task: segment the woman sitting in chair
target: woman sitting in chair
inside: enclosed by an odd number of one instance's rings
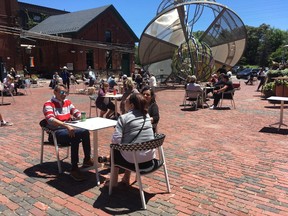
[[[150,118],[153,128],[154,133],[156,133],[157,127],[157,125],[159,121],[160,117],[159,112],[159,108],[156,102],[156,96],[154,91],[149,87],[151,86],[144,86],[142,90],[141,91],[142,95],[144,96],[148,103],[148,112],[150,116]]]
[[[126,143],[138,143],[154,139],[154,135],[150,118],[149,114],[147,112],[147,101],[142,94],[138,93],[133,93],[126,99],[125,106],[127,112],[119,117],[114,133],[112,137],[112,143]],[[148,168],[154,165],[152,159],[156,158],[155,157],[155,150],[148,150],[137,153],[137,160],[139,163],[139,168],[141,169]],[[132,152],[125,151],[121,152],[117,150],[114,150],[114,160],[116,164],[123,165],[127,165],[134,166],[134,164]],[[122,183],[129,185],[131,172],[126,170],[123,178]],[[118,181],[118,168],[115,168],[115,179],[111,179],[113,186],[116,186]]]
[[[98,96],[96,100],[96,106],[101,110],[100,115],[100,117],[103,117],[106,113],[106,118],[110,118],[111,116],[115,111],[115,105],[111,102],[110,98],[104,97],[108,92],[109,94],[109,84],[107,82],[103,82],[102,87],[103,88],[100,88],[98,92]],[[107,110],[109,109],[109,111]],[[108,114],[107,112],[108,111]]]

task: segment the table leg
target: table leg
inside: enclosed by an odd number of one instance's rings
[[[275,123],[270,125],[270,127],[274,125],[279,125],[278,130],[279,132],[281,125],[283,125],[287,127],[288,125],[284,124],[283,121],[283,116],[284,106],[284,102],[282,99],[281,103],[280,112],[280,118],[279,122]]]
[[[93,147],[94,153],[94,164],[96,176],[97,186],[100,185],[99,175],[98,168],[98,132],[96,129],[93,133],[93,137],[94,149]]]
[[[117,98],[115,98],[115,119],[117,119]]]

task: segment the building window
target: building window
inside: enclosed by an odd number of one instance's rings
[[[106,32],[105,30],[105,42],[107,42],[111,43],[112,42],[112,38],[111,31],[107,30]]]

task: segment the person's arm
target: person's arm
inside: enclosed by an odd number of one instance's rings
[[[214,93],[218,93],[225,92],[228,87],[228,86],[226,83],[224,86],[217,90],[214,90]]]
[[[160,118],[158,105],[155,103],[153,103],[149,109],[149,113],[151,122],[152,124],[156,124],[158,123]]]
[[[44,115],[46,120],[47,120],[48,124],[53,125],[51,126],[62,128],[66,128],[68,131],[70,137],[74,137],[75,136],[74,132],[74,128],[71,126],[66,124],[62,121],[58,119],[54,112],[53,105],[52,107],[52,102],[47,102],[44,104],[43,111]]]
[[[112,143],[114,144],[118,144],[122,142],[123,130],[123,123],[121,115],[118,119],[115,129],[115,130],[112,136]]]

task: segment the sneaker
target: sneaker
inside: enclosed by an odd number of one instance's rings
[[[213,105],[208,108],[210,109],[215,109],[214,105]]]
[[[82,167],[85,168],[89,167],[94,166],[94,162],[93,158],[90,158],[90,159],[86,161],[85,159],[83,162],[83,163]]]
[[[2,122],[1,121],[0,126],[12,126],[13,124],[14,123],[6,122]]]
[[[71,170],[70,175],[75,181],[80,181],[78,182],[86,180],[85,176],[84,176],[78,168]]]

